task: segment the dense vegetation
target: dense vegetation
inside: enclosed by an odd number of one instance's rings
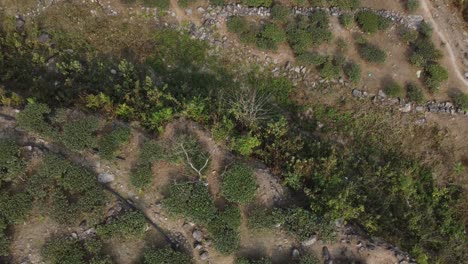
[[[209,56],[207,43],[191,39],[188,34],[171,29],[159,29],[151,35],[150,52],[142,58],[133,60],[130,52],[108,57],[96,43],[80,35],[53,29],[55,44],[38,43],[39,26],[32,23],[29,30],[18,33],[13,18],[5,18],[0,33],[0,79],[23,98],[34,98],[17,117],[20,128],[82,153],[96,147],[104,157],[114,158],[128,139],[128,130],[113,130],[92,116],[77,116],[58,110],[64,106],[94,111],[106,117],[139,122],[142,127],[155,134],[161,133],[166,123],[181,117],[195,121],[212,130],[218,140],[241,155],[258,159],[270,167],[295,194],[303,198],[303,204],[274,210],[260,208],[249,215],[249,225],[255,228],[272,228],[277,222],[289,233],[301,240],[309,238],[314,232],[325,238],[333,236],[332,222],[339,219],[360,226],[373,235],[381,236],[423,260],[445,263],[459,263],[466,258],[466,239],[461,208],[463,189],[454,182],[436,182],[430,163],[422,161],[402,147],[402,139],[385,115],[347,111],[315,104],[299,105],[289,98],[294,88],[288,80],[252,69],[232,70],[220,58]],[[56,155],[46,155],[37,170],[27,180],[26,189],[14,194],[4,190],[6,181],[13,181],[22,171],[23,163],[19,157],[19,150],[10,143],[1,142],[12,155],[0,156],[2,197],[0,201],[0,230],[24,217],[33,201],[45,203],[49,215],[62,224],[78,223],[85,219],[98,225],[98,232],[103,238],[142,234],[146,225],[141,214],[131,211],[120,215],[105,225],[96,219],[106,201],[106,196],[92,172]],[[228,201],[224,207],[218,208],[208,188],[203,183],[203,173],[187,176],[196,180],[172,183],[162,204],[168,211],[203,226],[213,238],[214,247],[222,253],[234,253],[239,246],[240,209],[236,203],[252,202],[256,186],[251,170],[243,165],[234,165],[222,177],[222,198]],[[285,26],[286,39],[300,58],[317,66],[324,78],[335,78],[343,65],[347,77],[354,81],[359,79],[360,69],[357,65],[343,63],[341,58],[313,54],[307,49],[332,40],[326,12],[318,11],[309,16],[285,22],[279,16],[280,24],[267,24],[251,34],[245,21],[231,18],[228,26],[231,31],[252,40],[269,43],[285,39],[279,31]],[[445,80],[446,74],[436,63],[437,53],[427,40],[428,29],[423,27],[412,44],[412,62],[424,67],[426,85],[435,87]],[[186,155],[175,155],[157,143],[145,142],[131,180],[138,189],[150,185],[152,163],[163,158],[186,163]],[[88,255],[85,245],[73,240],[50,242],[43,254],[53,263],[83,261]],[[359,54],[368,62],[385,62],[386,53],[371,43],[358,43]],[[371,33],[388,26],[373,14],[364,13],[355,18],[364,31]],[[178,254],[166,251],[145,254],[148,263],[165,256],[178,259]],[[313,115],[302,122],[295,117],[306,107],[312,109]],[[0,234],[0,248],[6,255],[8,238],[5,232]],[[333,5],[355,8],[358,1],[333,1]],[[407,95],[417,101],[420,97],[416,88],[410,87]],[[193,164],[201,164],[206,158],[196,154],[190,159]],[[390,86],[386,91],[401,96],[403,89]],[[459,96],[457,104],[466,108],[466,96]],[[314,129],[320,124],[324,125],[319,136]],[[271,5],[266,2],[248,2],[252,5]],[[233,188],[240,182],[244,184],[243,188]],[[56,64],[47,63],[52,56]],[[203,153],[200,148],[192,153]]]

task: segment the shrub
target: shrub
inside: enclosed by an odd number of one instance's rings
[[[420,4],[419,5],[419,0],[407,0],[406,3],[406,9],[410,12],[414,12],[419,8]]]
[[[147,7],[156,7],[165,10],[169,8],[170,4],[170,0],[143,0],[143,5]]]
[[[324,64],[323,63],[319,69],[320,76],[327,80],[335,79],[339,77],[340,75],[340,69],[339,65],[336,64],[335,61],[329,58]]]
[[[189,5],[191,0],[177,0],[179,6],[183,8],[187,8]]]
[[[32,206],[31,204],[32,200],[28,194],[24,192],[16,193],[14,194],[3,190],[0,194],[0,219],[4,219],[6,223],[11,224],[15,224],[15,223],[24,219],[30,210]]]
[[[271,9],[271,17],[274,19],[284,23],[285,22],[286,22],[291,15],[291,10],[287,7],[279,4],[275,4]]]
[[[379,30],[384,30],[388,28],[389,27],[391,22],[387,19],[382,17],[376,13],[372,11],[366,10],[362,11],[361,11],[356,14],[356,20],[361,29],[365,32],[370,34],[375,33]]]
[[[223,6],[225,2],[224,0],[211,0],[209,1],[212,5],[219,6]]]
[[[153,181],[154,177],[152,172],[152,168],[151,164],[143,164],[145,165],[141,165],[137,166],[134,170],[133,169],[130,176],[130,180],[133,186],[139,189],[142,189],[149,186]]]
[[[184,216],[190,220],[202,224],[206,224],[215,217],[217,211],[212,197],[207,187],[200,183],[182,183],[169,186],[169,196],[162,202],[168,211],[175,214]]]
[[[340,15],[339,20],[340,24],[345,28],[348,29],[352,26],[353,22],[353,16],[350,14],[345,14],[347,13]]]
[[[465,111],[468,111],[468,94],[461,92],[459,92],[455,95],[454,100],[454,101],[457,106],[458,107]]]
[[[5,257],[9,255],[10,244],[10,240],[1,230],[0,232],[0,257],[5,256]]]
[[[414,30],[410,29],[405,29],[401,31],[400,35],[402,40],[407,43],[411,43],[416,41],[418,37],[418,32]]]
[[[424,95],[421,89],[414,83],[408,83],[406,87],[407,93],[407,98],[411,101],[418,103],[423,103],[425,99]]]
[[[21,156],[21,152],[19,147],[14,140],[5,138],[0,138],[0,186],[2,181],[10,181],[23,174],[25,169],[25,162]]]
[[[298,237],[298,239],[303,240],[309,239],[318,229],[317,224],[318,226],[318,221],[316,216],[309,211],[299,208],[288,209],[288,210],[284,211],[281,217],[282,223],[285,229],[292,234]]]
[[[177,145],[173,147],[175,154],[171,155],[171,158],[184,163],[191,172],[195,172],[197,176],[201,177],[204,173],[209,167],[210,155],[202,146],[196,136],[190,133],[179,133],[174,140]]]
[[[228,31],[233,33],[240,34],[249,31],[249,26],[247,20],[243,17],[237,16],[233,16],[229,18],[226,23]]]
[[[240,257],[235,259],[235,264],[271,264],[273,263],[270,259],[266,258],[256,259],[258,260],[252,260],[244,257]]]
[[[435,47],[431,40],[426,38],[422,38],[413,43],[412,47],[413,49],[411,54],[410,55],[410,62],[415,65],[419,67],[422,67],[429,63],[437,60],[441,58],[442,56],[442,52]]]
[[[402,88],[396,81],[392,80],[391,80],[384,86],[384,90],[386,94],[392,97],[402,97],[403,93],[403,89]]]
[[[254,149],[261,145],[260,141],[257,137],[249,135],[245,135],[247,136],[242,136],[236,137],[233,141],[231,145],[231,149],[239,153],[243,156],[245,157],[249,157],[253,153]]]
[[[250,7],[259,7],[261,6],[266,7],[270,7],[272,4],[272,0],[242,0],[241,3]]]
[[[256,180],[252,169],[248,166],[244,164],[235,164],[223,174],[222,178],[221,189],[221,193],[228,201],[244,204],[249,202],[253,200],[257,188],[256,184]]]
[[[151,164],[156,161],[163,159],[166,155],[164,147],[158,142],[156,141],[148,141],[143,144],[140,151],[137,163],[140,165],[144,165]]]
[[[361,58],[368,62],[375,63],[381,63],[385,62],[386,58],[386,53],[377,46],[369,43],[365,43],[363,44],[359,44],[358,47],[358,52]]]
[[[97,234],[103,238],[108,239],[114,237],[119,237],[123,238],[132,237],[141,237],[144,233],[147,226],[147,222],[145,216],[141,212],[135,211],[131,211],[119,216],[115,219],[110,222],[103,225],[98,226],[96,230]]]
[[[169,247],[158,249],[154,249],[146,250],[143,254],[143,264],[191,264],[191,257],[181,252],[175,251]]]
[[[358,63],[350,62],[348,64],[344,66],[344,72],[345,74],[351,82],[355,83],[355,84],[359,82],[361,77],[361,68]]]
[[[131,135],[131,128],[124,126],[119,126],[114,128],[111,132],[104,135],[100,138],[98,145],[99,151],[102,158],[109,160],[115,158],[116,154],[119,150],[121,146],[128,142]]]
[[[98,119],[93,117],[87,117],[74,121],[70,121],[63,126],[63,131],[61,139],[65,146],[73,150],[80,151],[86,148],[91,148],[96,146],[97,142],[95,135],[95,133],[98,129],[99,125]]]
[[[208,225],[208,229],[213,237],[213,243],[216,249],[220,252],[224,254],[228,254],[233,252],[239,247],[240,241],[240,236],[238,230],[240,226],[241,222],[241,217],[239,207],[230,205],[226,207],[223,211],[219,211],[215,217],[211,221]]]
[[[360,7],[360,0],[330,0],[328,1],[331,6],[338,7],[341,9],[350,10],[356,9],[356,8]]]
[[[74,239],[60,238],[56,238],[46,244],[42,252],[42,256],[48,263],[57,264],[68,263],[72,264],[85,263],[85,258],[86,252],[80,244],[78,240]]]
[[[418,29],[419,32],[423,37],[428,38],[432,35],[433,30],[432,26],[428,23],[424,21],[422,21],[419,26]]]
[[[441,83],[447,80],[449,76],[447,71],[445,68],[438,64],[429,64],[425,69],[425,79],[424,81],[428,88],[432,91],[438,90],[441,84]]]
[[[337,47],[340,52],[346,52],[348,48],[348,43],[342,38],[337,38],[336,43]]]
[[[327,60],[328,58],[327,56],[316,53],[309,52],[305,52],[296,57],[299,63],[317,66],[324,64]]]
[[[304,255],[300,258],[299,264],[320,264],[320,262],[315,256],[308,254]]]
[[[276,24],[274,23],[269,23],[265,25],[260,33],[260,38],[266,39],[271,41],[275,44],[283,42],[286,40],[286,35],[282,28]]]
[[[20,127],[30,132],[36,133],[42,136],[49,137],[53,137],[53,132],[52,128],[45,120],[46,116],[51,112],[50,108],[44,104],[35,103],[33,104],[28,104],[23,111],[18,114],[17,120]]]
[[[286,32],[288,41],[296,54],[300,54],[305,52],[308,48],[312,46],[316,46],[328,41],[332,40],[332,33],[329,28],[328,16],[326,12],[322,10],[315,10],[310,16],[306,18],[302,16],[299,17],[294,21],[288,24]]]
[[[276,211],[273,211],[263,207],[258,206],[254,206],[250,211],[248,215],[248,224],[249,228],[258,230],[261,229],[267,229],[271,228],[276,224],[277,220],[275,214]]]

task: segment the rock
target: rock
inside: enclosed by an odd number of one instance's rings
[[[362,91],[361,91],[357,89],[353,89],[352,91],[352,95],[355,97],[360,97],[358,98],[362,97]]]
[[[195,241],[200,242],[201,242],[203,238],[203,234],[202,233],[200,230],[194,230],[192,234],[192,235],[195,240]]]
[[[421,76],[422,70],[418,70],[416,73],[417,78],[419,79]]]
[[[329,251],[327,247],[325,245],[322,249],[322,256],[324,260],[328,262],[330,259],[331,261],[331,256]]]
[[[201,250],[202,248],[202,244],[198,242],[194,244],[194,248],[198,250]]]
[[[112,75],[113,73],[113,75],[117,74],[117,71],[115,69],[111,69],[110,71]]]
[[[50,35],[46,33],[43,33],[39,35],[38,38],[38,42],[43,43],[49,42],[50,40]]]
[[[464,75],[465,78],[468,79],[468,72],[465,72]]]
[[[200,255],[200,259],[203,260],[207,260],[209,257],[209,255],[207,251],[203,251],[205,252],[201,252]]]
[[[317,242],[317,236],[313,235],[315,236],[311,236],[309,239],[305,240],[300,244],[305,247],[311,246]]]
[[[300,254],[299,250],[295,248],[294,250],[293,248],[292,254],[292,258],[296,258],[295,259],[299,258]]]
[[[386,98],[386,96],[385,92],[384,92],[381,90],[378,91],[378,96],[380,96],[382,98]]]
[[[206,10],[202,7],[198,7],[197,10],[199,13],[204,13],[205,11]]]
[[[191,16],[192,14],[192,9],[189,8],[185,10],[186,15]]]
[[[416,112],[424,112],[426,108],[423,106],[418,106],[415,108]]]
[[[101,183],[109,183],[115,180],[115,176],[113,174],[107,173],[100,173],[98,176],[98,181]]]
[[[24,26],[25,22],[22,18],[17,18],[16,21],[16,29],[18,30],[22,30]]]
[[[406,103],[404,107],[399,108],[399,112],[400,111],[404,113],[407,113],[411,111],[412,108],[411,103]]]

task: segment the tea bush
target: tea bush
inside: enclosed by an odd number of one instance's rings
[[[102,158],[109,160],[113,159],[116,155],[121,147],[126,143],[127,143],[131,135],[131,128],[124,126],[118,126],[113,128],[111,132],[102,136],[99,141],[98,144],[99,151]]]
[[[91,148],[97,146],[96,134],[95,134],[99,127],[99,122],[97,118],[91,117],[86,117],[81,119],[67,122],[63,127],[63,132],[61,136],[61,139],[65,146],[72,150],[81,151],[87,148]]]
[[[147,222],[145,216],[141,213],[137,211],[130,211],[123,214],[114,219],[109,223],[104,224],[97,227],[96,231],[99,236],[105,239],[108,239],[114,237],[126,238],[131,237],[141,237],[144,233],[147,226]]]
[[[23,174],[25,169],[25,162],[21,155],[21,151],[19,147],[14,140],[6,138],[0,138],[0,187],[3,181],[11,181],[15,179]]]
[[[403,95],[403,90],[401,86],[395,81],[393,80],[389,80],[384,86],[384,92],[388,95],[392,97],[400,97],[400,99]]]
[[[271,17],[275,20],[285,23],[291,15],[292,14],[290,9],[286,6],[278,4],[275,4],[271,9]]]
[[[143,256],[143,264],[188,264],[192,263],[190,256],[187,255],[181,252],[175,251],[169,247],[158,249],[149,249],[144,251]]]
[[[454,101],[457,106],[458,107],[465,111],[468,111],[468,94],[461,92],[459,92],[455,95],[454,100]]]
[[[345,74],[351,82],[355,83],[355,84],[359,82],[361,78],[361,68],[358,63],[350,62],[346,65],[345,65],[343,69]]]
[[[356,14],[356,22],[365,33],[369,33],[370,34],[375,33],[380,30],[384,30],[388,28],[390,25],[391,21],[387,20],[389,19],[384,18],[373,11],[365,10],[366,11],[361,11]]]
[[[261,6],[266,7],[270,7],[272,4],[272,0],[242,0],[241,3],[247,6],[252,7],[259,7]]]
[[[33,132],[45,137],[53,137],[54,135],[52,127],[45,121],[46,116],[51,113],[51,109],[47,105],[38,103],[33,103],[26,106],[24,110],[19,113],[17,119],[18,125],[29,132]]]
[[[446,69],[442,66],[439,64],[431,64],[425,67],[425,77],[424,81],[426,85],[431,91],[435,91],[438,90],[441,84],[449,78],[448,73]]]
[[[248,166],[244,164],[235,164],[230,168],[222,175],[221,184],[221,193],[227,200],[232,202],[244,204],[249,202],[253,200],[257,187],[256,180],[252,169]]]
[[[342,14],[341,16],[340,14],[339,21],[340,23],[344,28],[349,29],[352,25],[354,21],[353,16],[350,14]]]
[[[409,83],[406,85],[407,97],[410,101],[412,101],[418,103],[423,103],[425,99],[425,97],[420,87],[419,87],[414,83]]]
[[[368,62],[375,63],[381,63],[385,62],[387,56],[385,52],[377,46],[373,44],[368,43],[364,43],[362,44],[358,44],[358,52],[361,58]]]

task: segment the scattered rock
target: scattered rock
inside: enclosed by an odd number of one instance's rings
[[[381,90],[378,91],[378,96],[380,96],[382,98],[386,98],[386,96],[385,92],[384,92]]]
[[[361,93],[363,92],[357,89],[353,89],[352,91],[352,95],[355,97],[359,97],[358,98],[362,97],[363,94]]]
[[[406,103],[404,107],[399,108],[399,111],[405,113],[406,113],[410,112],[412,108],[411,103]]]
[[[98,176],[98,181],[101,183],[109,183],[115,180],[115,176],[113,174],[107,173],[100,173]]]
[[[189,8],[185,10],[186,15],[191,16],[192,14],[192,9]]]
[[[322,256],[325,261],[327,261],[331,260],[331,256],[329,251],[327,247],[325,245],[322,249]]]
[[[203,260],[207,260],[209,257],[209,255],[207,251],[203,251],[205,252],[201,252],[200,255],[200,259]]]
[[[39,35],[38,38],[38,42],[41,43],[46,43],[50,41],[50,35],[46,33],[43,33]]]
[[[301,245],[305,247],[307,247],[311,246],[317,242],[317,236],[314,235],[312,236],[308,239],[302,242]]]
[[[300,254],[300,251],[299,250],[295,248],[294,250],[293,248],[292,254],[292,258],[296,259],[299,258]]]
[[[195,241],[200,242],[203,240],[203,235],[201,231],[199,230],[194,230],[192,234],[192,235],[195,240]]]

